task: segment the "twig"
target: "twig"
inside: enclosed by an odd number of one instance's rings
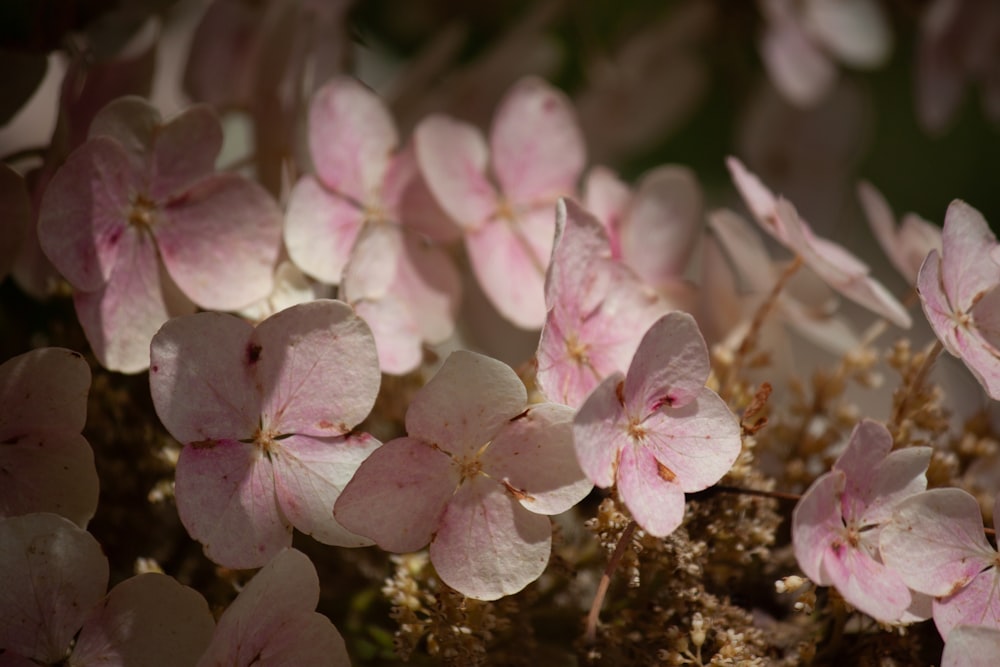
[[[585,637],[588,644],[593,644],[596,640],[597,625],[601,608],[610,585],[611,577],[621,560],[637,526],[636,522],[631,520],[624,530],[604,571],[587,618],[586,631]]]

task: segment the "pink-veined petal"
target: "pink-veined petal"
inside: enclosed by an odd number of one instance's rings
[[[196,306],[181,294],[159,263],[155,244],[149,235],[128,228],[123,237],[121,252],[113,273],[105,285],[95,292],[75,292],[74,304],[78,318],[97,359],[107,369],[127,373],[138,373],[149,367],[150,357],[150,342],[159,328],[172,316],[193,313]]]
[[[692,254],[702,223],[702,195],[693,172],[685,167],[662,166],[646,174],[638,184],[625,221],[621,228],[621,244],[623,261],[648,284],[658,286],[682,275]]]
[[[832,581],[823,565],[823,561],[832,541],[836,539],[844,525],[840,504],[836,500],[844,491],[846,483],[846,476],[842,470],[834,470],[819,477],[808,489],[797,504],[792,514],[792,540],[797,561],[803,572],[818,585],[830,585]]]
[[[883,528],[880,535],[880,551],[885,562],[900,574],[906,584],[915,590],[934,596],[949,596],[965,586],[996,558],[996,552],[986,540],[979,505],[975,498],[963,490],[955,488],[939,488],[915,495],[897,505],[891,520]]]
[[[282,217],[276,203],[261,186],[236,174],[219,174],[204,179],[164,206],[162,224],[153,227],[162,261],[175,282],[189,298],[203,308],[218,310],[236,310],[268,295],[273,287],[273,269],[280,249]]]
[[[997,244],[997,240],[981,213],[963,201],[955,199],[948,207],[942,232],[942,245],[941,280],[943,289],[955,311],[967,312],[982,293],[1000,283],[1000,266],[991,260],[990,253]]]
[[[640,342],[626,376],[623,395],[628,409],[645,417],[662,405],[678,407],[686,404],[699,395],[708,377],[710,369],[707,349],[694,318],[686,313],[675,311],[665,315],[654,323],[645,334]]]
[[[359,82],[346,76],[340,76],[326,84],[316,92],[310,105],[309,122],[309,148],[320,180],[329,188],[361,205],[371,203],[381,189],[392,152],[396,149],[399,140],[395,125],[384,103],[376,94]]]
[[[378,300],[383,298],[390,292],[396,277],[400,256],[403,251],[403,232],[399,226],[391,223],[370,223],[364,225],[356,240],[344,272],[339,297],[351,304],[365,299]]]
[[[345,437],[322,438],[300,435],[293,435],[276,443],[276,451],[270,455],[274,469],[276,498],[282,513],[295,528],[324,544],[348,547],[366,546],[372,544],[371,540],[345,529],[334,517],[332,509],[340,494],[362,463],[381,443],[369,434],[358,434]]]
[[[507,492],[520,502],[525,508],[537,513],[551,515],[566,511],[585,497],[593,486],[580,468],[574,450],[572,426],[574,410],[566,406],[550,403],[532,405],[523,416],[518,416],[503,427],[480,458],[484,471],[493,479],[501,482]]]
[[[30,432],[3,438],[0,445],[0,517],[16,516],[36,512],[51,512],[65,517],[84,528],[95,513],[98,502],[99,482],[92,449],[86,439],[78,433],[63,430],[39,428]]]
[[[232,315],[217,313],[200,313],[190,316],[175,318],[164,324],[151,343],[150,389],[157,414],[168,431],[179,441],[186,444],[228,438],[251,438],[259,425],[261,410],[261,399],[254,381],[254,370],[258,355],[251,341],[254,327],[245,321]]]
[[[378,300],[361,301],[353,304],[356,312],[371,328],[377,351],[378,362],[383,373],[391,375],[403,375],[416,369],[424,359],[423,346],[418,324],[414,314],[405,302],[396,295],[388,295]]]
[[[149,154],[153,147],[157,128],[162,125],[162,118],[158,110],[145,99],[137,95],[126,95],[110,102],[101,108],[94,116],[88,129],[88,139],[103,137],[112,138],[126,152],[129,162],[139,181],[145,186],[148,181]]]
[[[548,563],[551,547],[551,527],[549,518],[525,509],[496,482],[480,475],[464,482],[448,503],[438,529],[430,544],[430,559],[442,581],[462,594],[481,600],[493,600],[518,592],[541,575]]]
[[[119,261],[121,238],[129,230],[130,192],[136,188],[136,177],[121,146],[105,137],[88,141],[70,155],[48,185],[41,203],[38,220],[38,236],[45,255],[77,290],[95,291],[109,280]]]
[[[494,170],[504,195],[509,201],[520,204],[552,201],[559,196],[572,195],[586,160],[585,145],[570,102],[564,94],[539,78],[531,77],[520,80],[510,89],[497,108],[490,136]]]
[[[83,626],[68,662],[76,667],[124,665],[147,665],[151,667],[170,667],[194,664],[209,645],[215,624],[205,599],[197,592],[162,574],[148,573],[130,578],[115,586],[91,612]]]
[[[556,207],[555,235],[552,252],[545,279],[545,303],[549,310],[558,309],[576,319],[586,318],[599,305],[607,293],[612,274],[609,262],[612,256],[608,233],[597,218],[571,199],[560,199]]]
[[[363,224],[365,216],[362,210],[341,196],[328,192],[311,176],[303,176],[293,188],[288,203],[284,233],[284,241],[289,255],[293,262],[306,273],[320,281],[329,284],[339,284],[352,249]]]
[[[431,115],[423,120],[414,131],[414,144],[420,169],[427,186],[445,212],[464,229],[478,229],[496,210],[498,205],[497,192],[485,177],[489,150],[480,131],[471,125],[442,115]]]
[[[727,405],[710,389],[702,388],[691,400],[677,407],[663,406],[642,422],[643,444],[653,455],[661,466],[660,475],[665,478],[676,477],[676,484],[686,492],[700,491],[716,483],[732,466],[741,451],[740,427],[738,421]]]
[[[87,397],[91,381],[90,368],[80,353],[63,348],[41,348],[14,357],[0,364],[0,403],[3,407],[0,417],[0,441],[36,428],[55,429],[80,432],[86,423]]]
[[[182,522],[190,535],[203,544],[206,556],[220,565],[236,569],[246,569],[262,566],[283,548],[291,545],[292,527],[281,513],[276,502],[273,467],[256,445],[228,439],[184,446],[177,463],[175,489],[178,512]]]
[[[83,623],[87,613],[105,593],[109,576],[108,562],[96,540],[91,535],[63,517],[52,514],[30,514],[0,520],[0,574],[0,646],[7,650],[46,664],[54,664],[63,660],[73,638]]]
[[[850,604],[880,621],[890,623],[898,621],[910,606],[912,599],[910,591],[901,578],[895,571],[874,559],[862,548],[840,542],[831,543],[823,561],[823,567],[829,580]]]
[[[1000,629],[1000,573],[995,565],[977,576],[967,585],[950,597],[934,598],[933,613],[935,625],[942,637],[947,642],[953,629],[960,625],[973,625]]]
[[[627,445],[621,449],[617,473],[617,482],[619,494],[638,525],[651,535],[657,537],[664,537],[670,534],[681,524],[684,514],[684,492],[674,477],[662,474],[660,466],[651,451],[641,446]]]
[[[471,351],[459,350],[451,353],[435,376],[416,394],[409,406],[405,420],[408,435],[439,447],[443,450],[460,458],[478,451],[480,447],[492,440],[507,422],[524,411],[527,405],[527,391],[514,370],[500,361]]]
[[[415,551],[428,544],[437,529],[446,505],[456,491],[461,475],[450,457],[426,443],[411,437],[404,437],[389,441],[371,453],[342,491],[334,506],[334,516],[345,526],[372,539],[384,550],[401,553]]]
[[[619,239],[619,231],[632,195],[627,185],[608,168],[596,165],[589,170],[585,183],[583,201],[584,207],[596,217],[604,227],[610,240],[613,256],[621,258],[621,249]]]
[[[932,251],[925,260],[920,269],[917,280],[917,286],[922,308],[935,333],[949,352],[956,356],[961,356],[956,337],[956,324],[953,318],[953,307],[949,300],[949,296],[945,293],[942,277],[941,255],[936,251]]]
[[[847,445],[833,466],[833,470],[841,470],[847,475],[847,481],[843,508],[846,516],[859,516],[872,498],[872,491],[878,479],[878,466],[886,459],[893,447],[892,437],[887,428],[879,422],[869,419],[865,419],[857,424],[853,429]]]
[[[618,393],[625,376],[619,372],[608,376],[592,391],[576,414],[573,421],[573,440],[578,460],[583,471],[594,484],[603,488],[610,487],[614,482],[619,451],[627,444],[625,414]]]
[[[931,447],[908,447],[908,448],[892,452],[877,467],[874,483],[871,488],[862,490],[860,495],[865,505],[863,512],[859,517],[864,524],[872,525],[885,523],[890,517],[896,505],[904,499],[926,490],[927,482],[926,473],[931,457]],[[853,495],[854,491],[852,487],[849,474],[848,493]],[[849,515],[845,508],[845,516]]]
[[[295,665],[318,664],[346,667],[350,664],[342,638],[329,621],[324,624],[314,618],[320,616],[313,611],[319,600],[319,580],[314,566],[307,556],[294,549],[282,549],[247,584],[221,617],[210,646],[198,663],[198,667],[248,667],[257,664],[291,667]]]
[[[948,640],[944,648],[940,667],[994,667],[997,655],[1000,654],[1000,630],[988,627],[967,625],[960,625],[954,627],[948,635]]]
[[[403,253],[400,257],[395,290],[399,298],[411,308],[420,332],[422,339],[430,344],[438,344],[449,338],[454,331],[462,290],[461,277],[446,249],[428,243],[413,234],[404,234]]]
[[[180,196],[182,192],[213,172],[216,159],[222,148],[223,134],[220,122],[211,108],[206,105],[195,105],[156,128],[152,152],[149,156],[149,195],[156,201],[164,201],[173,196]],[[233,212],[234,217],[241,218],[241,213]]]
[[[251,336],[255,352],[256,375],[263,390],[262,420],[265,426],[284,434],[295,433],[319,436],[344,435],[364,419],[374,404],[381,380],[374,340],[367,324],[344,302],[327,299],[320,299],[281,311],[260,324]]]
[[[732,179],[744,202],[754,218],[763,229],[777,240],[783,243],[787,243],[787,236],[780,220],[775,216],[776,198],[769,188],[762,183],[758,177],[747,169],[740,160],[734,157],[728,157],[725,162]]]

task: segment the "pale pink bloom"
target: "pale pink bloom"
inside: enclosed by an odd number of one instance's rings
[[[942,245],[942,232],[940,228],[913,213],[905,214],[897,227],[896,220],[888,203],[882,194],[872,185],[866,181],[858,184],[858,196],[878,243],[896,269],[911,285],[915,285],[920,268],[929,253],[933,250],[940,252]]]
[[[961,200],[954,200],[947,210],[942,232],[942,250],[930,252],[919,272],[917,286],[924,312],[936,335],[950,353],[960,358],[992,398],[1000,398],[1000,292],[1000,267],[992,258],[998,242],[980,212]]]
[[[830,471],[817,478],[797,504],[792,517],[792,537],[796,558],[802,571],[818,585],[834,586],[851,605],[880,621],[890,623],[911,620],[923,603],[909,588],[899,573],[883,562],[879,552],[879,537],[896,507],[903,500],[926,489],[926,472],[931,452],[930,447],[913,447],[892,452],[892,437],[885,426],[872,420],[864,420],[855,427],[846,448]]]
[[[760,0],[767,28],[760,44],[761,55],[772,82],[796,106],[811,106],[820,102],[834,85],[838,75],[836,61],[858,68],[876,68],[888,59],[892,43],[889,23],[877,0]]]
[[[702,194],[694,174],[685,167],[668,165],[656,168],[642,176],[633,193],[611,170],[599,166],[591,169],[586,179],[584,205],[605,227],[610,243],[612,257],[621,261],[647,284],[669,293],[682,291],[682,278],[693,253],[702,225]]]
[[[38,231],[44,252],[75,289],[75,305],[79,319],[98,360],[112,371],[137,372],[148,367],[148,343],[157,329],[172,315],[194,312],[195,305],[208,309],[228,310],[241,308],[269,293],[280,244],[281,214],[272,198],[257,184],[232,173],[212,174],[223,136],[218,121],[206,107],[194,107],[164,124],[157,111],[139,97],[116,100],[99,113],[90,127],[90,139],[73,152],[48,186],[41,207]]]
[[[996,663],[996,658],[1000,653],[1000,630],[989,627],[966,625],[961,625],[954,628],[949,636],[942,655],[941,667],[994,667]]]
[[[740,427],[735,416],[717,394],[704,386],[710,371],[708,352],[694,319],[686,313],[672,312],[657,320],[644,335],[625,376],[620,371],[609,376],[590,394],[573,419],[573,435],[576,452],[584,472],[596,485],[605,488],[617,483],[618,493],[640,527],[653,536],[667,536],[681,524],[684,514],[684,493],[702,490],[716,483],[731,467],[741,451]]]
[[[947,643],[953,628],[960,625],[986,626],[1000,630],[1000,598],[996,595],[1000,582],[1000,554],[986,539],[979,502],[972,495],[958,488],[938,488],[916,495],[899,504],[894,510],[891,520],[882,531],[880,542],[883,559],[912,589],[934,597],[933,614],[936,627]],[[994,524],[1000,523],[1000,497],[994,504]]]
[[[355,307],[373,329],[383,372],[401,374],[414,370],[422,358],[422,343],[439,344],[451,335],[460,297],[460,280],[449,255],[420,236],[447,239],[452,225],[438,208],[420,180],[412,150],[398,151],[399,137],[391,116],[381,99],[364,85],[347,77],[338,77],[327,84],[314,95],[309,118],[309,145],[317,175],[302,177],[291,193],[284,238],[291,258],[304,272],[325,283],[341,285],[340,297]]]
[[[916,80],[917,116],[924,128],[931,132],[942,133],[952,124],[969,84],[980,86],[981,100],[985,115],[995,122],[1000,122],[1000,6],[990,0],[936,0],[926,4],[920,23],[920,34],[917,55],[917,76]]]
[[[220,564],[235,568],[259,567],[292,542],[292,526],[326,544],[361,546],[371,542],[341,527],[330,511],[339,493],[361,463],[380,443],[367,434],[350,432],[371,411],[381,379],[371,330],[345,303],[321,299],[281,311],[255,327],[243,320],[226,314],[206,313],[172,319],[155,335],[151,347],[150,387],[156,411],[167,430],[184,445],[177,464],[175,493],[180,517],[191,536],[203,543],[207,555]]]
[[[207,646],[215,623],[202,595],[162,574],[145,574],[125,580],[105,595],[109,574],[108,562],[95,538],[68,520],[53,514],[31,514],[0,521],[0,650],[4,650],[0,663],[13,666],[36,664],[107,665],[146,665],[164,667],[194,663]]]
[[[81,433],[86,421],[87,397],[91,380],[90,368],[80,354],[63,348],[43,348],[9,359],[0,366],[0,471],[0,517],[13,516],[35,512],[59,513],[84,528],[94,515],[98,502],[98,478],[91,446]]]
[[[545,320],[544,277],[552,249],[555,227],[554,205],[559,197],[572,195],[585,162],[585,146],[570,103],[562,93],[538,78],[526,78],[517,83],[507,94],[496,112],[488,145],[480,130],[466,123],[441,115],[428,116],[415,130],[414,141],[421,173],[443,210],[463,228],[466,249],[478,281],[490,301],[507,320],[524,329],[539,329]]]
[[[320,584],[315,568],[309,558],[299,551],[288,548],[280,551],[248,582],[220,618],[209,646],[197,663],[197,667],[250,667],[254,665],[327,665],[333,667],[349,667],[350,663],[343,638],[328,618],[315,611],[320,595]]]
[[[911,319],[905,309],[880,282],[871,277],[869,267],[842,246],[814,234],[808,224],[800,218],[793,205],[781,197],[776,198],[767,187],[736,158],[729,157],[727,163],[730,173],[747,206],[760,226],[769,234],[795,254],[830,286],[846,297],[865,307],[900,327],[907,328],[911,325]]]
[[[437,374],[416,394],[406,414],[407,436],[392,440],[373,452],[342,492],[334,508],[334,515],[349,529],[368,536],[388,552],[412,552],[430,543],[430,558],[442,581],[468,597],[490,600],[514,593],[539,577],[547,565],[551,548],[551,525],[547,516],[565,511],[584,498],[592,486],[579,469],[573,450],[570,407],[549,403],[527,405],[526,389],[510,366],[491,358],[468,351],[453,351]]]
[[[666,301],[640,282],[630,270],[612,257],[608,237],[600,222],[572,200],[560,200],[557,209],[556,239],[546,281],[546,302],[549,310],[536,351],[538,386],[549,400],[575,408],[579,407],[590,392],[609,374],[624,371],[631,360],[642,336],[652,323],[670,309]]]

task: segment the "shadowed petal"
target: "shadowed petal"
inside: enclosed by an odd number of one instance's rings
[[[306,273],[324,283],[339,284],[352,249],[364,221],[364,212],[354,204],[340,196],[326,191],[313,176],[303,176],[292,190],[287,207],[284,240],[290,257],[296,265]]]

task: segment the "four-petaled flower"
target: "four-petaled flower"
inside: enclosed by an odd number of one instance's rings
[[[435,376],[415,396],[406,415],[407,436],[391,440],[372,453],[341,493],[333,513],[346,528],[369,537],[388,552],[411,552],[430,544],[430,558],[441,580],[467,596],[488,601],[514,593],[539,577],[547,565],[551,548],[551,525],[547,515],[561,513],[579,502],[592,488],[576,463],[572,446],[571,409],[550,402],[528,406],[526,389],[512,369],[501,362],[469,351],[453,352]]]
[[[618,493],[640,527],[653,536],[666,536],[679,526],[684,516],[684,493],[700,491],[714,484],[729,470],[741,452],[740,424],[720,397],[705,385],[710,369],[706,345],[693,318],[684,312],[671,312],[654,323],[642,339],[626,374],[614,373],[597,386],[577,412],[573,426],[575,448],[583,471],[597,486],[608,487],[617,482]]]

